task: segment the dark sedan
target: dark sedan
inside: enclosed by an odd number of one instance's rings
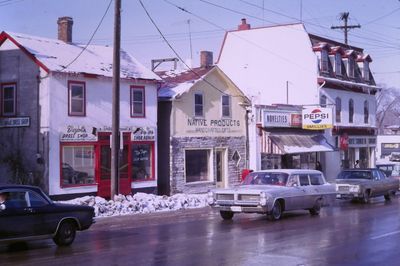
[[[394,196],[399,187],[399,180],[386,176],[381,170],[374,168],[370,169],[350,169],[341,171],[337,177],[336,182],[337,198],[344,199],[358,199],[366,203],[370,201],[368,200],[372,197],[384,196],[386,200],[390,200],[392,196]]]
[[[94,207],[54,203],[40,188],[31,186],[12,185],[0,186],[0,242],[8,242],[24,240],[32,240],[46,238],[52,238],[55,243],[60,246],[68,246],[74,241],[77,229],[79,231],[88,229],[94,222]]]

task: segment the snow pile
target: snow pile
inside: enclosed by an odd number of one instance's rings
[[[199,208],[207,206],[207,194],[177,194],[170,197],[166,196],[159,196],[151,194],[141,193],[135,193],[137,194],[124,196],[125,195],[116,195],[113,200],[108,201],[102,197],[94,196],[88,196],[60,202],[70,204],[90,206],[94,207],[96,217],[101,217],[122,215],[144,213],[148,213],[164,211],[169,211],[192,208]]]

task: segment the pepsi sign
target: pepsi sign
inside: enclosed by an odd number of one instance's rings
[[[302,112],[302,129],[317,130],[321,130],[334,127],[333,126],[333,121],[332,108],[318,108],[315,107],[311,108],[304,108]]]

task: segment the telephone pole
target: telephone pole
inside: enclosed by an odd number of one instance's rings
[[[120,138],[119,134],[120,124],[120,67],[120,50],[121,28],[121,0],[115,0],[114,15],[114,34],[113,57],[113,67],[112,90],[112,123],[111,156],[111,200],[115,195],[119,194],[119,160]]]
[[[344,26],[331,26],[331,29],[343,29],[344,31],[345,39],[345,43],[347,46],[348,42],[348,31],[351,29],[357,28],[361,28],[360,24],[354,25],[348,25],[348,22],[349,12],[342,12],[341,15],[340,19],[344,21]]]

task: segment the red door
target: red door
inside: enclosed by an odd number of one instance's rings
[[[110,198],[111,192],[111,150],[109,142],[109,138],[108,141],[100,142],[98,149],[99,158],[98,171],[98,195],[105,198]],[[129,174],[131,167],[128,162],[130,157],[129,148],[129,140],[124,137],[124,142],[123,149],[120,153],[120,157],[119,178],[119,194],[127,195],[131,193],[131,179]]]

